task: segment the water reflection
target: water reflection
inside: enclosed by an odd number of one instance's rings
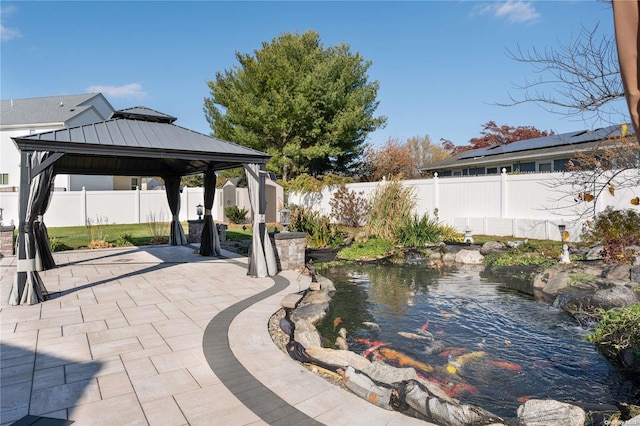
[[[547,304],[504,288],[481,277],[477,268],[452,272],[440,272],[420,266],[373,266],[351,265],[339,267],[323,268],[319,271],[335,282],[337,290],[332,301],[328,317],[318,328],[330,346],[342,326],[346,329],[351,350],[360,353],[368,349],[367,340],[387,343],[388,347],[422,363],[434,366],[433,372],[424,372],[427,378],[449,388],[467,391],[456,396],[465,402],[479,405],[501,416],[513,417],[518,405],[528,398],[552,398],[557,400],[609,404],[619,401],[633,402],[634,384],[623,376],[614,366],[581,336],[589,331],[581,328],[565,313]],[[434,341],[405,337],[424,329],[434,337]],[[341,318],[340,327],[335,328],[333,320]]]

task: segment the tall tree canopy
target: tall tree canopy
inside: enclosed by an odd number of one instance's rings
[[[429,163],[442,160],[451,155],[438,145],[432,143],[429,135],[412,137],[403,142],[396,138],[389,138],[378,150],[370,146],[365,153],[365,161],[360,173],[360,179],[367,181],[375,181],[380,180],[384,177],[390,178],[398,176],[408,179],[421,177],[419,167]]]
[[[481,132],[481,137],[469,139],[469,145],[461,146],[457,146],[447,139],[441,139],[442,147],[453,155],[456,155],[469,150],[484,148],[497,145],[504,145],[518,141],[553,135],[555,131],[542,131],[532,126],[520,126],[498,125],[493,121],[489,121],[483,125],[483,129]]]
[[[361,158],[367,134],[386,124],[386,117],[373,115],[379,103],[376,99],[379,86],[378,81],[368,82],[367,70],[372,63],[364,60],[358,53],[351,53],[347,44],[324,48],[316,31],[307,31],[301,35],[285,33],[274,39],[271,43],[263,42],[262,49],[254,51],[254,55],[235,53],[239,64],[232,69],[216,73],[216,81],[207,81],[212,96],[205,99],[205,114],[216,137],[266,152],[273,156],[267,167],[280,175],[285,181],[301,173],[318,174],[329,172],[341,173],[347,171]]]

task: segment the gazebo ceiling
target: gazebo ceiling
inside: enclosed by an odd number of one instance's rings
[[[53,165],[55,173],[95,175],[127,175],[150,176],[187,175],[212,170],[222,170],[237,167],[244,163],[265,164],[271,156],[262,152],[221,140],[171,124],[169,120],[153,121],[146,115],[128,112],[127,118],[115,118],[101,122],[26,136],[13,138],[18,149],[22,151],[48,151],[65,154]]]

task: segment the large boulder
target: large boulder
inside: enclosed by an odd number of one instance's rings
[[[326,303],[330,302],[331,298],[328,294],[322,291],[311,291],[306,295],[302,301],[303,305],[311,304]]]
[[[480,252],[476,250],[472,250],[462,249],[457,253],[455,258],[456,262],[466,264],[482,264],[484,257]]]
[[[630,278],[630,272],[631,266],[627,264],[621,264],[617,265],[614,265],[604,268],[602,272],[602,277],[610,280],[617,280],[628,281]]]
[[[317,323],[324,318],[329,307],[329,302],[325,302],[321,303],[315,303],[296,308],[290,316],[290,318],[297,326],[299,322],[303,321],[307,321],[313,324]]]
[[[415,369],[410,367],[403,368],[390,365],[379,361],[371,362],[366,368],[362,368],[362,372],[366,374],[373,379],[379,382],[385,383],[390,385],[395,383],[399,383],[410,380],[414,380],[418,381],[432,394],[438,397],[446,400],[450,399],[444,391],[437,385],[419,377]]]
[[[630,269],[630,281],[633,283],[640,284],[640,265],[635,265],[637,266],[632,266]]]
[[[480,253],[484,256],[491,253],[504,251],[506,247],[504,244],[498,241],[490,241],[483,244],[480,249]]]
[[[587,253],[584,260],[599,260],[603,259],[602,255],[602,251],[604,247],[603,245],[599,245],[592,247]]]
[[[591,299],[591,305],[596,308],[601,308],[607,310],[620,307],[630,306],[638,302],[636,294],[631,288],[624,286],[616,286],[613,287],[597,290]]]
[[[521,424],[525,426],[547,426],[551,425],[574,426],[581,426],[585,425],[586,415],[582,408],[553,400],[541,400],[533,399],[526,402],[518,408],[517,413],[518,418]]]
[[[363,370],[371,363],[368,359],[351,351],[345,350],[340,350],[318,347],[310,347],[306,349],[307,354],[313,358],[325,364],[337,367],[344,368],[351,366],[358,370]]]

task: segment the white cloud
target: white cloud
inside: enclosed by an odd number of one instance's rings
[[[510,0],[505,2],[500,2],[491,4],[480,9],[476,10],[476,14],[481,15],[489,14],[500,19],[505,19],[509,24],[530,23],[537,21],[542,16],[536,10],[531,2],[516,0]]]
[[[17,29],[8,27],[3,24],[4,18],[7,14],[10,14],[16,11],[16,8],[12,6],[6,7],[0,7],[0,41],[5,42],[22,36],[21,32]]]
[[[119,86],[97,85],[93,85],[86,88],[86,91],[90,93],[95,93],[99,92],[109,97],[118,98],[135,98],[140,99],[146,97],[147,93],[142,90],[142,86],[138,83],[130,83]]]

